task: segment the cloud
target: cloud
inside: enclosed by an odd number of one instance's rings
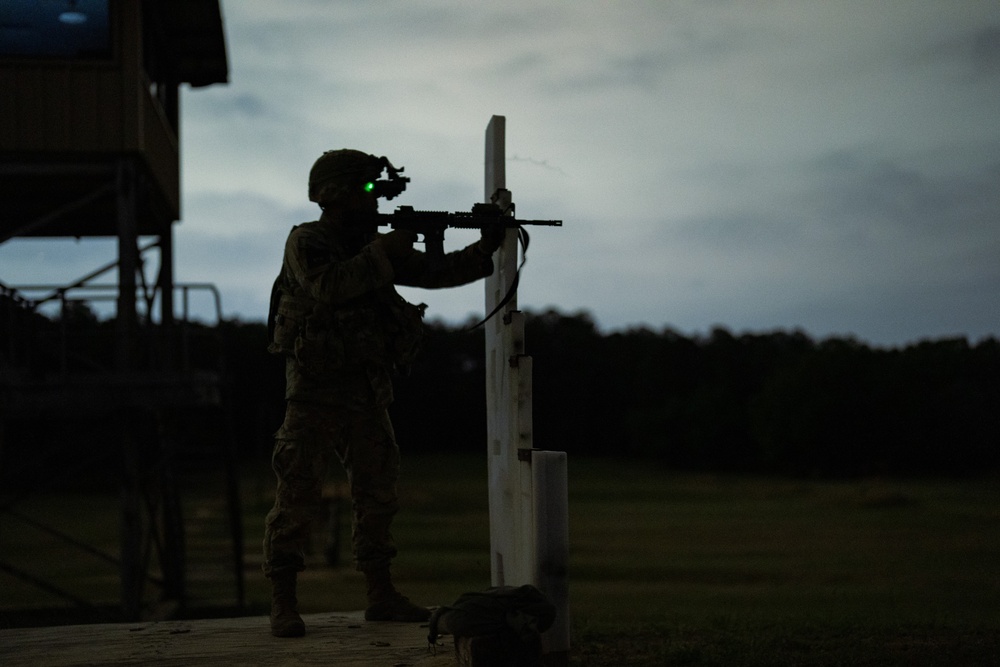
[[[991,25],[976,32],[973,41],[971,52],[972,62],[977,73],[990,76],[994,79],[1000,72],[1000,25]]]
[[[536,232],[521,292],[524,306],[588,309],[606,329],[642,322],[695,331],[719,322],[736,328],[781,326],[853,332],[884,340],[952,327],[981,331],[988,289],[999,287],[996,274],[997,162],[996,10],[987,0],[959,3],[865,2],[797,4],[774,0],[735,3],[722,1],[537,3],[523,0],[488,7],[445,0],[392,3],[240,0],[225,3],[233,70],[232,85],[194,92],[185,97],[185,221],[178,233],[198,261],[177,258],[188,272],[218,265],[229,302],[259,313],[269,288],[268,270],[290,221],[315,217],[304,198],[305,175],[321,150],[347,146],[387,155],[414,179],[402,202],[429,209],[463,209],[482,198],[483,132],[491,114],[507,115],[507,180],[521,216],[564,219],[564,228]],[[431,303],[432,312],[460,321],[482,307],[481,285],[413,297]],[[241,271],[237,259],[245,254],[259,271]],[[213,257],[202,250],[220,241],[229,245]]]
[[[565,227],[535,232],[521,290],[522,307],[590,311],[606,330],[640,323],[696,331],[720,324],[737,329],[782,327],[856,333],[877,341],[896,341],[942,331],[996,332],[994,294],[999,288],[998,214],[1000,25],[994,0],[792,3],[785,0],[671,0],[469,3],[447,0],[377,3],[356,0],[223,0],[232,72],[230,85],[185,91],[182,109],[183,221],[176,231],[178,279],[219,283],[227,313],[260,320],[289,226],[317,216],[304,194],[308,169],[323,150],[350,146],[389,157],[414,180],[399,202],[425,209],[466,209],[483,198],[483,131],[493,113],[507,116],[507,182],[522,217],[564,219]],[[17,281],[46,263],[85,271],[115,254],[79,245],[94,262],[67,264],[74,252],[43,244],[0,247],[1,279]],[[430,303],[432,315],[459,321],[482,310],[482,285],[409,296]],[[449,232],[448,247],[460,247],[475,235]]]

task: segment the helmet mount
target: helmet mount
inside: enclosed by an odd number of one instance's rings
[[[378,158],[379,165],[383,168],[387,175],[387,179],[381,180],[368,181],[365,185],[365,190],[373,194],[377,197],[383,197],[388,200],[390,200],[399,195],[406,189],[406,184],[410,181],[409,177],[400,176],[405,167],[395,168],[386,156]]]
[[[329,202],[349,192],[352,188],[363,187],[364,191],[388,199],[392,199],[402,193],[410,179],[401,175],[405,168],[395,168],[385,155],[380,157],[351,149],[325,151],[316,161],[309,174],[309,197],[312,202]],[[380,179],[384,171],[387,178]]]

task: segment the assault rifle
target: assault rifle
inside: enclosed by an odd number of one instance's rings
[[[551,226],[562,226],[562,220],[520,220],[509,214],[496,203],[476,203],[469,212],[418,211],[411,206],[399,206],[392,214],[376,214],[364,222],[365,226],[382,227],[387,226],[393,229],[404,229],[420,234],[430,261],[435,262],[444,256],[444,240],[445,230],[449,228],[464,229],[482,229],[498,226],[508,229],[518,229],[521,242],[526,249],[528,236],[523,226],[528,225]],[[512,205],[508,210],[512,211]]]
[[[552,226],[562,226],[562,220],[521,220],[514,217],[513,204],[509,203],[509,192],[501,189],[493,196],[493,203],[476,203],[469,212],[418,211],[411,206],[400,206],[391,214],[375,214],[363,223],[374,231],[379,227],[388,226],[395,230],[404,229],[421,235],[430,266],[440,265],[444,256],[444,235],[447,228],[470,229],[486,229],[492,227],[517,230],[517,237],[522,249],[521,262],[506,294],[489,314],[469,331],[485,323],[504,307],[516,293],[521,269],[526,261],[526,252],[530,240],[525,225]],[[508,201],[506,208],[501,207],[496,201]]]
[[[517,229],[522,248],[526,252],[529,237],[523,225],[562,226],[562,220],[518,220],[513,217],[514,208],[508,190],[501,188],[492,195],[492,203],[475,203],[470,212],[417,211],[411,206],[399,206],[393,214],[375,214],[351,224],[375,233],[379,227],[388,226],[394,229],[405,229],[422,235],[426,253],[432,264],[439,262],[444,256],[444,233],[447,228],[484,229],[496,226]],[[403,167],[395,168],[385,156],[378,158],[372,155],[379,167],[379,172],[375,179],[364,184],[365,191],[390,200],[402,193],[411,179],[402,175]],[[383,170],[387,173],[387,178],[378,180]],[[507,205],[502,208],[498,202]]]

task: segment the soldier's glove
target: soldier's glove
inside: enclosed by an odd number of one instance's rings
[[[417,233],[409,230],[402,229],[398,229],[386,234],[381,234],[376,238],[376,242],[379,243],[390,260],[402,259],[409,256],[413,251],[413,245],[416,241],[418,237]]]
[[[506,228],[500,225],[487,225],[481,229],[481,237],[477,247],[480,252],[489,257],[501,247],[506,235]]]

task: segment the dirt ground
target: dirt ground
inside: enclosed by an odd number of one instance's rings
[[[349,667],[374,666],[397,667],[440,667],[457,664],[451,637],[440,637],[434,651],[427,643],[427,624],[373,623],[364,621],[361,612],[306,614],[307,634],[304,638],[280,639],[270,636],[267,617],[104,624],[0,630],[0,663],[8,667],[66,667],[78,665],[145,665],[157,667],[192,667],[223,664],[292,666],[315,665]]]

